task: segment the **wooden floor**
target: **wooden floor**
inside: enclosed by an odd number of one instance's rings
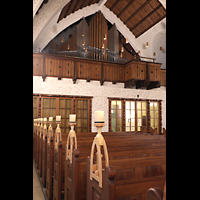
[[[40,184],[36,170],[35,166],[33,164],[33,200],[45,200]]]

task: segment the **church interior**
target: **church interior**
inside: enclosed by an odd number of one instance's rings
[[[43,200],[151,200],[166,200],[166,0],[55,0],[33,0],[33,200]]]

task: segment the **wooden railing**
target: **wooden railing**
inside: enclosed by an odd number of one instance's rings
[[[72,78],[75,84],[77,79],[84,79],[88,81],[93,80],[98,80],[103,86],[104,81],[108,81],[114,84],[118,82],[125,83],[125,87],[131,87],[135,85],[138,87],[148,87],[152,83],[156,83],[156,87],[159,86],[166,86],[166,69],[160,69],[161,65],[160,63],[140,61],[131,61],[125,64],[117,63],[106,61],[99,61],[91,59],[72,57],[57,55],[37,54],[33,54],[33,76],[42,76],[44,81],[47,76],[52,77],[58,77],[59,80],[63,78]]]

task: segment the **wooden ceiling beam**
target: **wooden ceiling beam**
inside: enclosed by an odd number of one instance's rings
[[[166,17],[166,12],[162,17],[155,21],[154,22],[154,23],[149,26],[140,33],[137,35],[135,35],[136,39],[138,37],[148,30],[160,21]]]
[[[61,20],[63,19],[65,13],[66,13],[68,6],[70,2],[66,4],[62,9],[58,18],[57,23]]]
[[[72,13],[76,11],[77,9],[78,11],[79,0],[77,0],[77,1],[73,10]]]
[[[122,13],[124,13],[126,10],[135,0],[131,0],[125,7],[125,8],[121,10],[121,12],[116,16],[119,17],[120,17]]]
[[[112,6],[110,9],[111,10],[118,4],[120,0],[117,0]]]
[[[67,10],[64,16],[64,18],[66,18],[74,2],[74,0],[71,0],[70,3],[70,5],[69,5]]]
[[[144,21],[154,13],[163,5],[160,4],[147,15],[135,25],[130,29],[131,31],[138,27],[138,26]]]
[[[132,18],[140,11],[152,0],[148,0],[143,4],[130,16],[124,23],[125,24]]]

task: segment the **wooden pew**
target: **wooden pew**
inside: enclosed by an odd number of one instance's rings
[[[76,132],[78,149],[74,149],[72,156],[72,164],[65,156],[65,190],[64,194],[65,200],[81,200],[86,199],[86,159],[89,154],[90,154],[92,142],[94,138],[94,133],[83,133],[77,133]],[[68,147],[66,146],[66,148],[70,148]]]
[[[147,200],[163,200],[163,191],[160,189],[162,188],[156,187],[152,188],[149,188],[147,192]]]
[[[54,166],[54,155],[53,157],[54,151],[54,137],[51,137],[47,143],[47,167],[46,184],[46,193],[49,200],[52,200],[53,198],[53,182]]]
[[[36,160],[35,161],[36,165],[36,169],[39,169],[39,145],[40,131],[40,125],[39,118],[37,122],[36,135]]]
[[[166,130],[167,129],[163,128],[163,133],[165,137],[166,135]]]
[[[151,135],[146,133],[142,134],[129,133],[123,132],[116,133],[108,132],[104,132],[103,134],[106,141],[109,154],[109,159],[122,159],[143,157],[164,156],[166,155],[165,140],[163,136],[159,135]],[[65,173],[65,184],[71,185],[69,186],[65,185],[65,200],[69,198],[70,199],[85,199],[86,189],[86,160],[89,154],[90,156],[91,146],[96,133],[76,133],[77,139],[78,150],[79,154],[73,156],[76,162],[71,164],[66,161],[65,165],[65,169],[68,173]],[[76,190],[76,195],[74,198],[71,193]],[[73,180],[78,183],[78,187],[74,183],[72,184]],[[77,173],[73,173],[74,170]]]
[[[53,132],[53,126],[52,128],[53,121],[53,117],[49,117],[49,119],[48,124],[49,124],[47,136],[47,158],[46,181],[46,194],[49,200],[52,200],[53,198],[53,181],[54,165],[54,161],[53,157],[54,151],[54,140],[55,134]]]
[[[64,171],[65,151],[67,138],[67,134],[65,133],[63,133],[62,136],[62,141],[58,140],[57,144],[55,140],[54,145],[54,170],[53,187],[53,200],[59,200],[63,199],[64,193]],[[56,141],[56,137],[55,135],[55,139]]]
[[[156,156],[165,155],[165,148],[158,152],[161,148],[161,144],[164,142],[160,140],[160,135],[151,135],[146,133],[142,134],[121,132],[115,133],[105,132],[103,134],[107,141],[107,145],[109,153],[109,159],[122,159],[138,157],[151,157]],[[71,177],[71,180],[77,180],[74,182],[72,181],[71,186],[68,186],[68,193],[65,186],[65,199],[70,197],[69,188],[76,188],[71,192],[75,194],[73,199],[86,199],[86,176],[87,160],[87,156],[90,155],[91,145],[96,133],[77,133],[77,140],[79,153],[75,152],[73,160],[77,160],[72,167],[68,162],[68,166],[72,172],[74,167],[78,173],[70,173],[64,175],[58,176],[61,183],[54,181],[56,188],[54,193],[58,194],[55,198],[56,199],[63,195],[64,183],[66,187],[66,180],[70,180],[69,178],[67,179],[66,177]],[[48,170],[53,169],[53,165],[51,165],[53,158],[52,153],[47,153],[47,165],[46,192],[49,199],[53,198],[52,197],[52,189],[50,189],[50,185],[52,186],[52,175],[48,175]],[[56,173],[60,175],[60,171],[64,174],[62,166],[65,161],[65,171],[66,168],[65,150],[68,132],[61,135],[63,143],[61,149],[62,149],[61,158],[62,161],[59,163],[62,163],[61,168],[57,166]],[[54,141],[53,143],[54,138],[51,138],[49,146],[47,144],[47,152],[53,152]],[[59,161],[60,157],[55,158]],[[56,156],[61,155],[58,152]],[[143,145],[139,143],[143,142]],[[58,193],[60,190],[60,196]],[[151,151],[148,150],[150,147]],[[154,140],[151,138],[154,137]],[[123,143],[121,142],[123,139]],[[49,156],[49,163],[48,161]]]
[[[42,151],[42,179],[43,187],[46,187],[46,176],[47,160],[47,128],[46,124],[47,122],[47,118],[44,118],[43,127],[43,136],[42,141],[43,145],[41,146],[43,146]]]
[[[43,118],[40,119],[41,124],[40,129],[38,140],[39,147],[38,152],[39,150],[39,176],[42,177],[42,166],[43,152],[42,154],[43,146]]]
[[[165,144],[166,141],[164,137],[160,135],[148,135],[147,138],[144,134],[143,136],[132,138],[133,147],[136,151],[137,148],[146,150],[145,155],[133,158],[126,158],[122,156],[122,159],[115,159],[115,157],[109,161],[111,165],[105,169],[103,173],[103,179],[102,181],[104,184],[102,188],[98,186],[98,181],[94,179],[90,180],[89,175],[89,166],[91,161],[89,156],[87,163],[87,200],[100,199],[107,199],[111,200],[114,199],[118,200],[127,199],[135,199],[133,198],[142,199],[146,199],[146,193],[149,188],[157,186],[163,188],[166,176],[166,155],[154,154],[155,152],[154,146],[162,147],[162,141],[160,146],[159,141],[165,140],[163,144]],[[113,168],[111,166],[115,167],[114,168],[115,174],[115,178],[110,179],[109,173],[106,172]],[[129,137],[130,143],[128,141],[124,142],[124,139],[121,143],[121,149],[126,145],[131,144],[131,141]],[[107,144],[108,148],[112,143],[108,144],[109,139],[105,139]],[[146,156],[148,151],[152,156]],[[114,140],[113,144],[118,141],[114,137]],[[112,154],[112,151],[108,150],[108,154]],[[118,149],[113,146],[116,151]],[[106,137],[104,133],[104,139]],[[119,145],[119,142],[115,144]],[[154,153],[152,154],[152,149]],[[140,154],[143,152],[141,150]],[[165,151],[162,152],[165,154]],[[118,153],[120,154],[120,150]]]

